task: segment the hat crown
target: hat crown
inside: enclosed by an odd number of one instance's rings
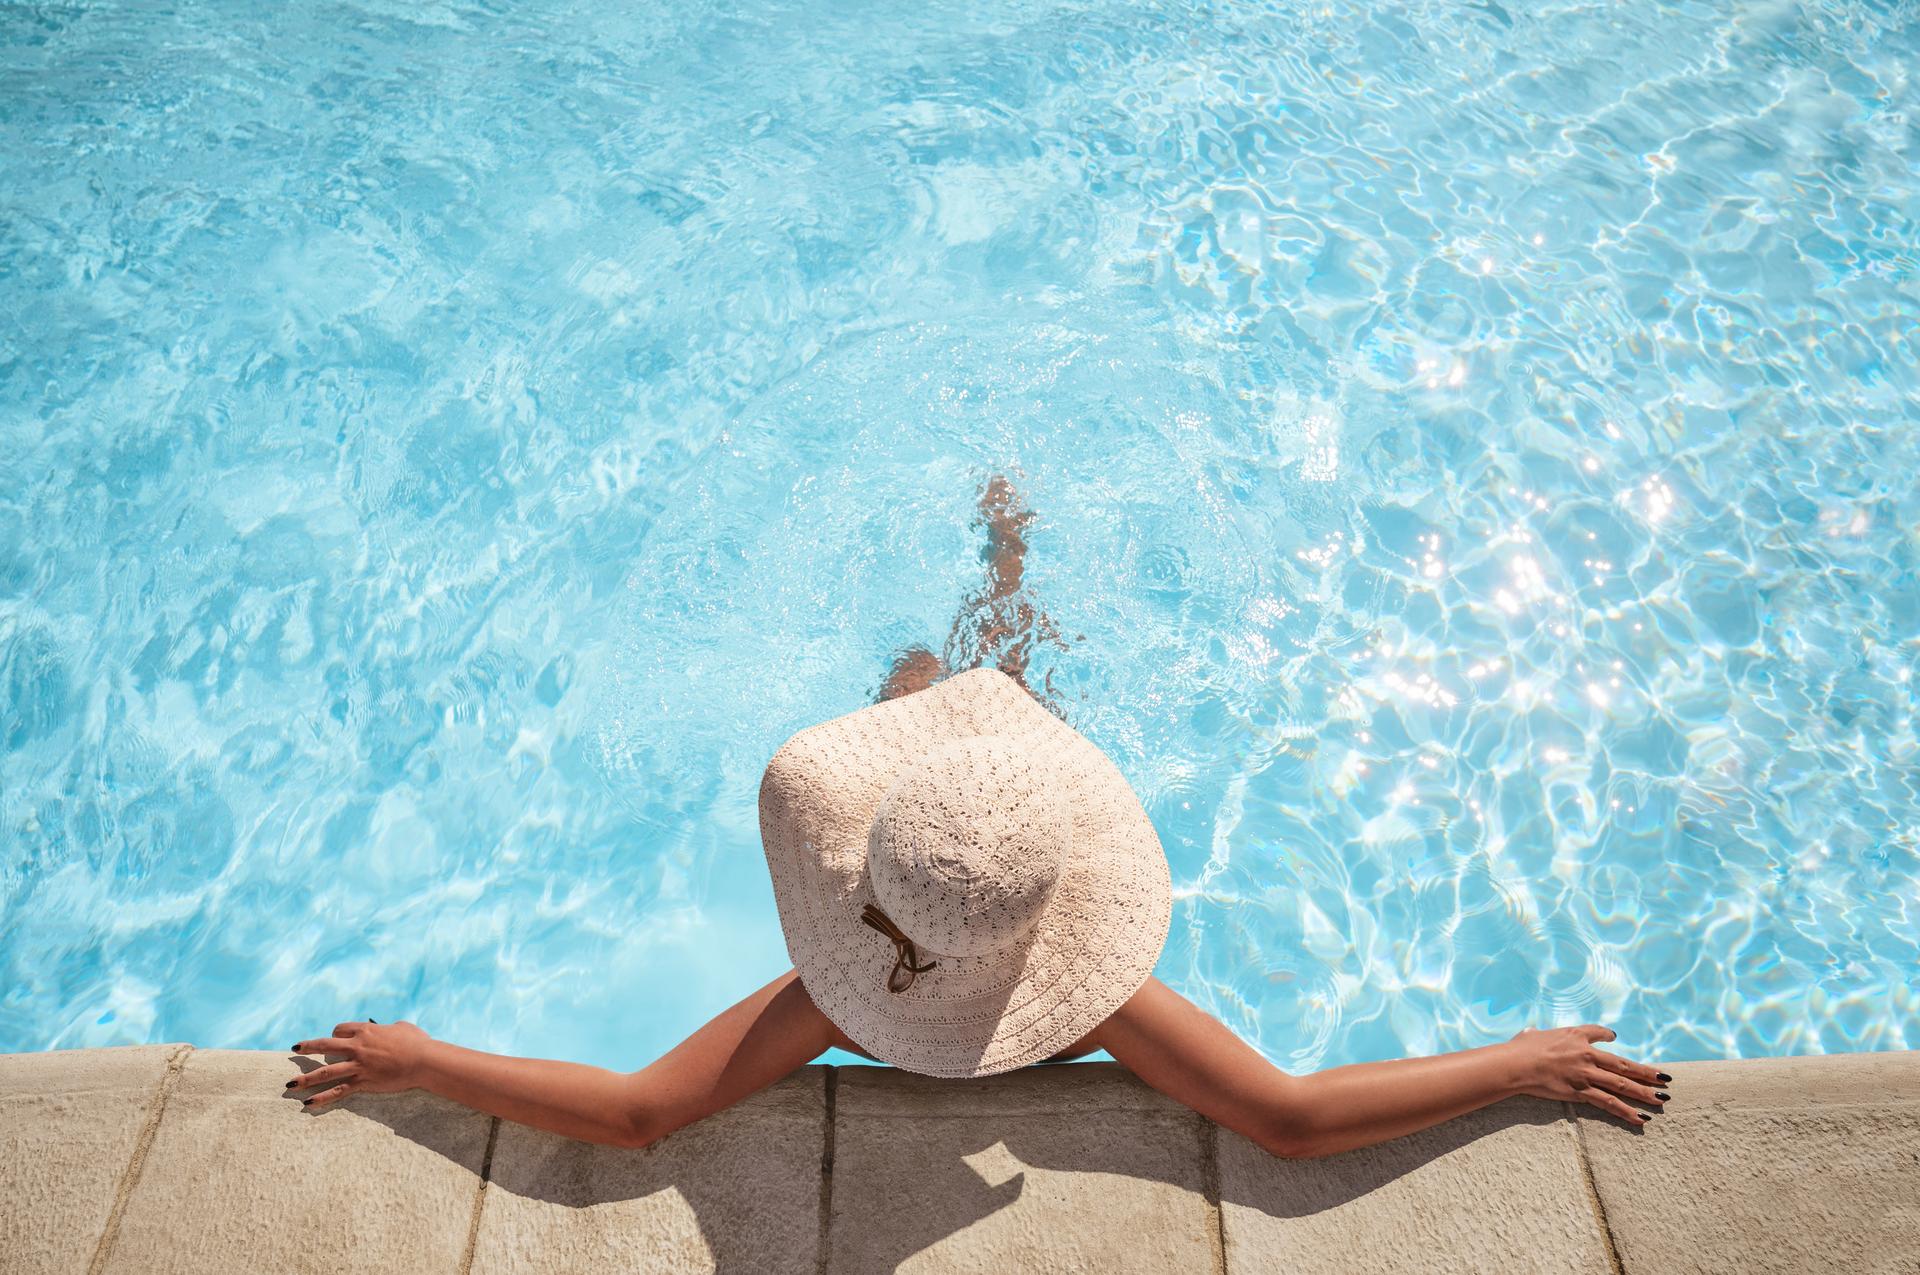
[[[952,956],[982,955],[1014,947],[1031,935],[1054,893],[1067,852],[1072,826],[1063,779],[1043,757],[1005,737],[976,735],[934,749],[897,777],[877,807],[869,835],[868,874],[877,902],[922,952]]]

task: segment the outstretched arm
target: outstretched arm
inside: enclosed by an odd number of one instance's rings
[[[393,1092],[418,1087],[494,1115],[589,1142],[637,1148],[748,1096],[823,1053],[838,1037],[791,970],[708,1022],[662,1058],[632,1074],[577,1063],[494,1055],[435,1040],[411,1024],[341,1023],[330,1037],[297,1042],[292,1052],[340,1057],[289,1082],[287,1088],[318,1088],[308,1102],[317,1108],[356,1092]]]
[[[1665,1074],[1596,1049],[1593,1042],[1614,1039],[1614,1032],[1598,1025],[1523,1032],[1508,1042],[1432,1057],[1355,1064],[1297,1077],[1277,1069],[1223,1024],[1151,976],[1143,987],[1090,1038],[1152,1087],[1283,1157],[1312,1157],[1367,1146],[1417,1131],[1517,1094],[1587,1102],[1638,1126],[1651,1117],[1628,1106],[1628,1099],[1658,1108],[1669,1097],[1651,1086],[1671,1081]]]

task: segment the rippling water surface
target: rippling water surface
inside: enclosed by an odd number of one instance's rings
[[[1649,1059],[1920,1047],[1920,799],[1912,677],[1920,655],[1920,21],[1912,4],[1039,4],[8,6],[0,28],[0,1050],[178,1040],[270,1048],[348,1017],[410,1018],[465,1044],[635,1067],[787,965],[756,832],[758,773],[789,732],[867,701],[896,650],[941,638],[981,573],[977,486],[1004,469],[1035,507],[1027,590],[1062,635],[1035,659],[1071,720],[1116,757],[1161,831],[1179,895],[1160,974],[1292,1069],[1480,1044],[1529,1025],[1601,1020]]]

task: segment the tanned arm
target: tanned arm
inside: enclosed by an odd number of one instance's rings
[[[318,1110],[356,1092],[394,1092],[418,1087],[502,1118],[590,1142],[637,1148],[744,1098],[820,1055],[840,1037],[807,996],[794,971],[788,972],[714,1018],[657,1061],[634,1073],[623,1073],[577,1063],[489,1054],[433,1039],[413,1024],[340,1023],[329,1037],[296,1042],[293,1053],[337,1056],[337,1060],[289,1081],[286,1087],[320,1090],[305,1101]]]
[[[1520,1093],[1588,1103],[1638,1126],[1652,1117],[1629,1106],[1629,1100],[1658,1108],[1670,1097],[1652,1086],[1672,1082],[1664,1073],[1601,1051],[1593,1043],[1616,1038],[1612,1030],[1595,1025],[1523,1032],[1508,1042],[1432,1057],[1354,1064],[1299,1077],[1280,1071],[1223,1024],[1153,977],[1089,1038],[1149,1085],[1275,1153],[1290,1158],[1319,1156],[1370,1145],[1417,1131]]]
[[[1636,1125],[1652,1117],[1627,1101],[1660,1107],[1669,1096],[1651,1087],[1671,1077],[1593,1047],[1615,1034],[1599,1025],[1523,1032],[1509,1042],[1434,1057],[1356,1064],[1297,1078],[1276,1068],[1214,1018],[1151,977],[1132,999],[1078,1045],[1105,1049],[1148,1084],[1282,1157],[1320,1156],[1403,1136],[1516,1094],[1586,1102]],[[491,1114],[585,1141],[640,1147],[753,1093],[835,1046],[854,1047],[817,1009],[791,970],[709,1022],[658,1061],[631,1074],[581,1064],[489,1054],[434,1040],[413,1024],[341,1023],[330,1037],[296,1043],[294,1053],[330,1055],[328,1064],[289,1081],[287,1087],[319,1090],[308,1102],[319,1109],[355,1092],[390,1092],[420,1087]]]

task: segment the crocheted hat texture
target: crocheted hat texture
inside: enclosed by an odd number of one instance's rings
[[[987,1076],[1043,1059],[1082,1038],[1140,988],[1164,945],[1170,917],[1170,876],[1160,843],[1136,796],[1108,757],[997,669],[977,669],[799,732],[778,750],[761,779],[760,826],[788,951],[813,1002],[853,1041],[884,1062],[925,1074],[950,1077]]]

